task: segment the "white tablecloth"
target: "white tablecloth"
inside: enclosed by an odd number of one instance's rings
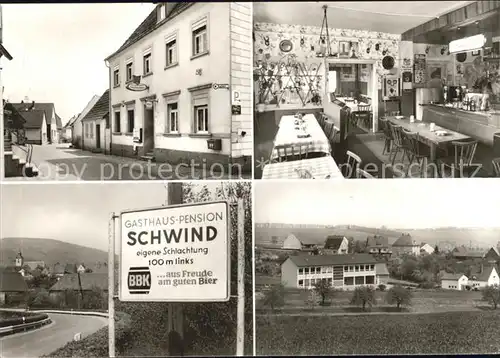
[[[286,145],[295,146],[299,146],[311,143],[309,150],[310,153],[317,152],[330,154],[330,143],[323,130],[313,114],[306,114],[303,118],[307,127],[307,131],[310,135],[310,137],[304,138],[300,138],[297,136],[300,131],[296,130],[294,123],[296,119],[293,115],[283,116],[280,121],[279,128],[274,141],[274,147]],[[278,158],[278,152],[273,148],[271,159],[275,159]],[[293,155],[291,151],[286,155]]]
[[[342,179],[344,178],[340,170],[331,156],[293,161],[283,162],[268,164],[264,167],[263,172],[262,179],[300,179],[300,170],[304,170],[310,173],[314,179]]]

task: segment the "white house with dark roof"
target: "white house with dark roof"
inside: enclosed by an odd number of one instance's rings
[[[86,105],[79,115],[78,115],[68,122],[68,124],[71,128],[71,143],[75,146],[79,148],[83,148],[84,144],[83,136],[83,127],[82,120],[94,106],[100,98],[100,96],[94,95],[91,99]]]
[[[467,285],[468,285],[468,277],[462,273],[450,273],[444,272],[442,273],[441,274],[441,286],[443,289],[464,290],[465,290]]]
[[[496,285],[500,285],[500,280],[499,275],[495,266],[487,266],[485,267],[481,266],[480,272],[476,274],[471,274],[469,278],[469,284],[474,290],[475,288],[480,289],[489,286]]]
[[[347,254],[348,252],[349,243],[346,237],[341,235],[329,235],[326,239],[323,248],[322,252],[329,254]]]
[[[112,154],[140,158],[160,162],[205,164],[207,168],[214,164],[214,170],[227,169],[233,164],[241,166],[245,170],[251,171],[252,141],[253,136],[251,132],[253,122],[251,100],[252,4],[234,2],[218,3],[200,2],[194,3],[171,2],[158,4],[150,14],[118,49],[105,60],[109,63],[112,135]]]
[[[374,287],[381,283],[381,276],[385,277],[387,269],[383,270],[381,266],[385,266],[385,263],[379,263],[369,254],[343,254],[339,255],[307,255],[291,256],[281,264],[281,282],[285,287],[294,288],[313,288],[314,284],[324,279],[332,286],[338,289],[353,290],[355,287],[369,285]]]
[[[433,254],[435,249],[435,248],[430,245],[426,243],[420,246],[420,253],[423,254]]]
[[[83,149],[92,151],[93,152],[100,152],[109,153],[111,146],[111,138],[109,118],[109,90],[107,89],[88,112],[82,119],[83,133]]]
[[[366,243],[365,252],[369,253],[373,255],[379,255],[386,256],[390,257],[392,254],[392,250],[387,237],[378,235],[368,236]]]
[[[56,112],[54,103],[43,103],[24,101],[19,102],[21,103],[12,103],[12,105],[26,121],[25,127],[26,131],[25,131],[28,143],[37,144],[56,143],[60,143],[60,136],[62,132],[62,123],[61,119]]]

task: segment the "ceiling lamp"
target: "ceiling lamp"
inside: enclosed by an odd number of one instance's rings
[[[453,54],[454,53],[473,51],[481,49],[486,45],[487,39],[484,34],[480,34],[473,36],[464,38],[456,40],[450,42],[449,47],[449,52]]]
[[[324,13],[322,25],[321,29],[319,43],[320,41],[320,49],[318,53],[317,54],[318,57],[325,57],[331,55],[330,39],[329,34],[327,15],[327,10],[328,6],[324,4],[323,9]]]

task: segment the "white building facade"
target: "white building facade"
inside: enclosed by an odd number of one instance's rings
[[[111,106],[110,115],[112,129],[111,154],[133,157],[152,157],[158,162],[194,164],[201,168],[226,171],[228,167],[251,169],[252,141],[251,83],[252,3],[160,3],[145,21],[116,53],[109,57]],[[135,81],[135,87],[129,85]]]

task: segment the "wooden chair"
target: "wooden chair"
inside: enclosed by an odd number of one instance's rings
[[[365,104],[359,104],[358,107],[357,111],[355,111],[351,114],[354,116],[354,122],[358,127],[360,122],[364,124],[364,126],[369,129],[372,116],[371,105]]]
[[[404,161],[405,154],[409,158],[407,146],[405,144],[405,139],[404,135],[403,128],[400,126],[395,125],[389,122],[387,122],[389,125],[391,130],[393,141],[393,145],[389,154],[389,159],[393,167],[397,156],[401,150],[403,154],[402,157],[402,161]],[[392,160],[390,159],[392,155]]]
[[[337,129],[336,129],[334,124],[332,122],[332,128],[327,138],[328,138],[330,146],[332,157],[334,153],[334,149],[336,141],[336,137],[338,133]]]
[[[331,133],[335,130],[334,123],[332,122],[327,122],[325,123],[324,132],[327,138],[330,138]]]
[[[359,168],[357,168],[356,171],[356,178],[359,179],[374,179],[377,177],[375,177],[364,170]]]
[[[320,113],[316,115],[317,120],[319,125],[320,125],[321,128],[324,128],[325,124],[325,119],[326,121],[324,113]]]
[[[465,141],[454,141],[451,143],[454,148],[454,155],[452,156],[440,158],[438,160],[438,169],[443,177],[446,173],[441,169],[449,168],[451,173],[454,178],[456,174],[460,175],[465,174],[468,178],[472,172],[474,172],[477,167],[472,163],[474,159],[475,152],[477,148],[478,142],[477,140],[469,140]]]
[[[422,177],[427,170],[427,160],[430,156],[430,150],[425,151],[421,146],[419,134],[415,132],[411,132],[403,129],[405,136],[407,146],[406,146],[409,156],[409,163],[407,168],[405,172],[405,176],[408,176],[409,170],[415,160],[420,166],[420,176]]]
[[[393,139],[391,130],[389,124],[388,120],[384,118],[381,118],[380,121],[382,129],[385,139],[384,146],[382,154],[385,155],[385,154],[389,154],[391,149]]]
[[[308,157],[310,147],[312,146],[312,141],[307,143],[290,145],[279,145],[274,147],[277,153],[277,157],[275,160],[279,162],[288,161],[289,158],[295,158],[291,160],[299,160]]]
[[[496,177],[500,177],[500,158],[496,158],[492,160],[492,162],[494,174]]]
[[[350,151],[347,151],[347,161],[344,165],[340,165],[345,168],[343,174],[345,178],[350,178],[354,175],[361,164],[362,161],[360,157],[356,154]]]

